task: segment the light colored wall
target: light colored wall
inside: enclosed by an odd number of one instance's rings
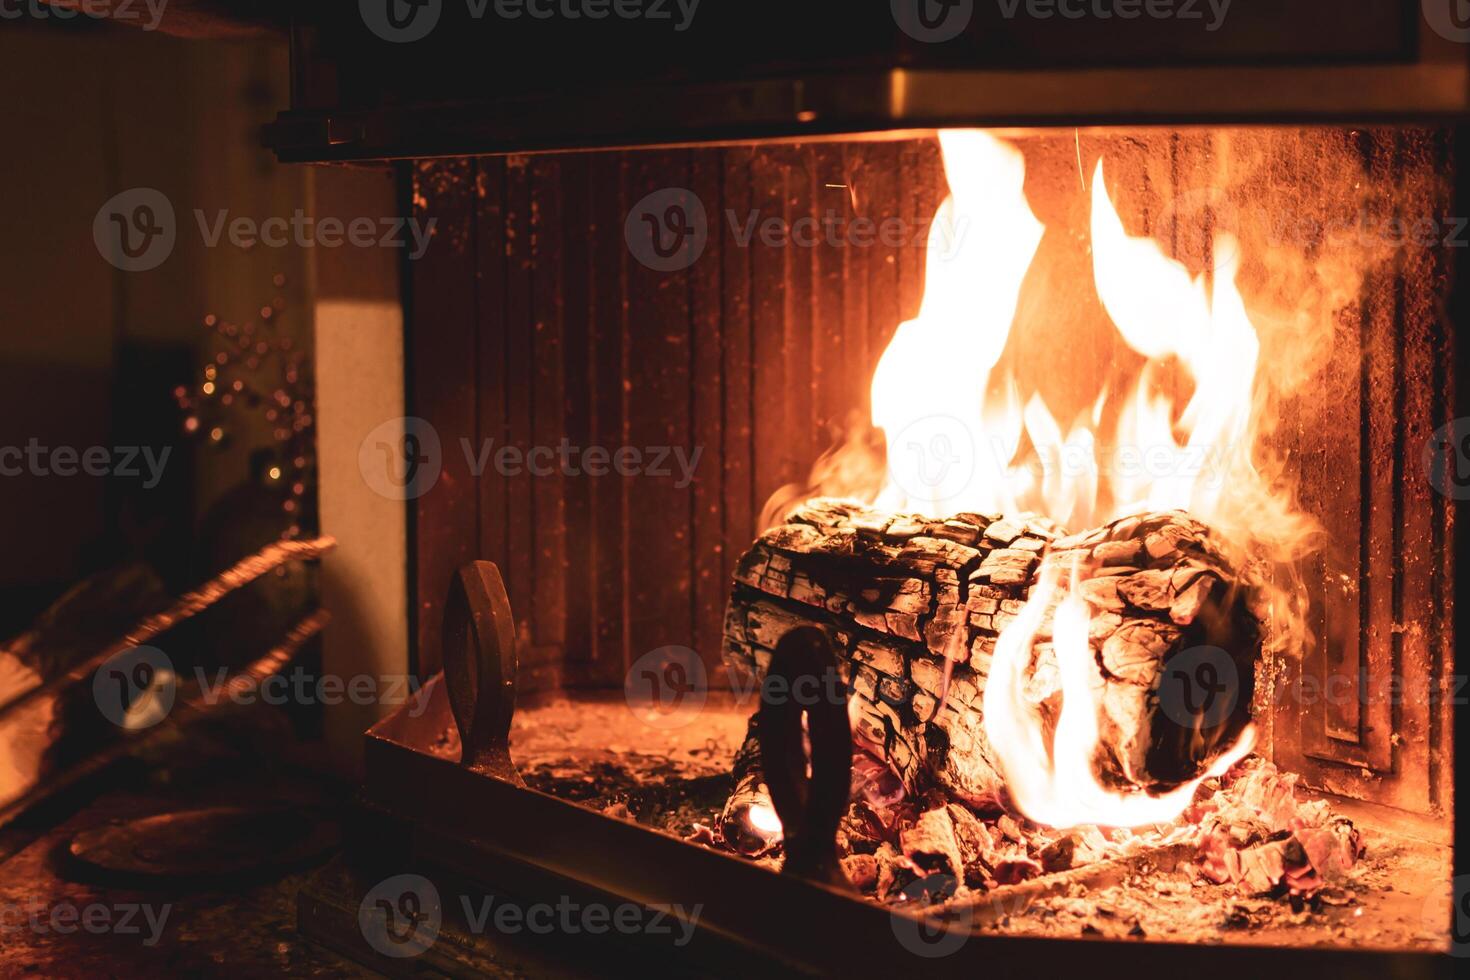
[[[334,617],[324,638],[324,670],[330,674],[402,678],[407,669],[408,632],[407,549],[407,505],[374,492],[359,468],[359,448],[378,425],[404,416],[403,319],[399,288],[399,253],[392,249],[317,249],[314,255],[315,328],[321,524],[323,532],[337,537],[338,547],[323,561],[322,600]],[[398,213],[391,171],[319,167],[310,169],[313,213],[326,217],[386,217]],[[360,764],[361,732],[394,706],[343,704],[326,712],[326,733],[334,759],[350,771]]]
[[[339,675],[403,675],[407,664],[406,506],[374,494],[358,473],[357,450],[368,430],[403,413],[403,362],[397,250],[207,246],[194,214],[290,218],[298,208],[315,217],[387,217],[398,213],[392,172],[280,165],[260,143],[260,127],[288,102],[288,59],[282,43],[186,41],[132,30],[79,29],[8,21],[0,33],[0,134],[0,222],[7,240],[0,269],[0,445],[21,444],[34,435],[45,445],[106,445],[117,350],[127,340],[190,346],[199,365],[212,352],[203,316],[247,320],[276,294],[287,300],[281,323],[307,348],[316,340],[322,529],[339,537],[339,549],[322,565],[323,602],[336,616],[324,639],[325,671]],[[103,530],[103,487],[98,479],[0,479],[0,535],[7,557],[0,565],[0,590],[60,587],[74,579],[85,544]],[[115,193],[132,187],[157,187],[174,206],[178,235],[173,253],[155,270],[124,273],[107,264],[92,240],[97,209]],[[241,430],[227,453],[201,452],[195,476],[198,511],[246,477],[249,448],[268,442],[260,428]],[[341,765],[357,765],[362,731],[386,708],[346,705],[326,709],[328,737]],[[278,272],[288,277],[284,289],[271,285]]]

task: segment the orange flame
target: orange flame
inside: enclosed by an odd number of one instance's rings
[[[1118,473],[1115,490],[1124,512],[1184,509],[1213,524],[1226,519],[1222,489],[1237,479],[1259,484],[1252,459],[1250,429],[1259,342],[1236,284],[1239,248],[1227,235],[1215,240],[1214,299],[1208,297],[1204,275],[1192,281],[1185,266],[1165,256],[1154,239],[1129,237],[1105,190],[1103,165],[1100,160],[1094,181],[1092,219],[1095,282],[1101,302],[1129,346],[1149,359],[1119,424],[1119,445],[1140,447],[1153,457],[1140,467],[1143,473]],[[1188,434],[1183,441],[1176,440],[1171,421],[1174,407],[1170,399],[1150,394],[1151,373],[1169,357],[1177,358],[1194,380],[1195,392],[1178,426]]]
[[[964,510],[991,513],[1014,509],[1030,488],[1030,474],[1009,466],[1020,445],[1022,421],[1013,384],[995,404],[985,404],[991,374],[1006,345],[1024,279],[1044,232],[1023,196],[1024,161],[1019,151],[982,131],[946,131],[939,136],[952,192],[940,207],[931,226],[925,290],[918,318],[900,325],[876,368],[871,388],[872,422],[888,439],[888,480],[877,502],[884,509],[940,517]]]
[[[925,290],[918,318],[900,325],[872,377],[872,423],[887,435],[887,475],[874,503],[887,510],[943,518],[958,512],[1043,515],[1063,527],[1084,528],[1145,511],[1185,509],[1206,522],[1257,536],[1269,536],[1251,505],[1251,522],[1230,511],[1235,504],[1258,503],[1265,488],[1252,460],[1254,383],[1260,346],[1237,286],[1238,246],[1226,235],[1216,239],[1212,296],[1203,275],[1195,278],[1148,237],[1129,237],[1107,193],[1101,161],[1091,189],[1094,274],[1098,296],[1126,344],[1146,359],[1129,396],[1112,406],[1101,391],[1090,415],[1064,427],[1039,393],[1022,403],[1015,376],[994,374],[1010,336],[1022,286],[1044,232],[1022,193],[1026,166],[1019,150],[982,131],[945,131],[939,136],[951,191],[931,226]],[[1160,375],[1177,363],[1196,387],[1176,423],[1174,400],[1163,393]],[[1100,431],[1107,416],[1118,420],[1110,432]],[[1114,447],[1107,459],[1098,458],[1101,445]]]

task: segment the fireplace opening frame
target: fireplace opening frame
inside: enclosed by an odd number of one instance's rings
[[[413,214],[415,181],[487,152],[508,188],[510,160],[533,169],[549,150],[679,149],[805,143],[821,147],[882,143],[941,125],[1078,126],[1222,124],[1448,125],[1455,160],[1470,160],[1470,79],[1463,45],[1446,44],[1420,27],[1398,51],[1259,63],[1259,52],[1245,52],[1235,61],[1166,66],[959,66],[890,58],[844,75],[824,66],[748,79],[620,79],[599,92],[521,92],[503,96],[452,90],[431,76],[418,91],[393,86],[346,98],[385,49],[332,33],[341,25],[302,22],[295,28],[297,100],[268,135],[283,161],[415,161],[397,164],[403,212]],[[888,938],[888,914],[853,913],[846,895],[819,896],[810,883],[767,878],[761,869],[733,870],[723,860],[532,791],[515,789],[409,749],[419,734],[402,729],[402,718],[382,724],[367,736],[368,799],[377,841],[392,839],[386,853],[438,867],[458,866],[469,852],[474,878],[522,882],[529,893],[616,894],[652,901],[683,880],[717,881],[746,902],[768,895],[787,914],[756,918],[733,906],[714,927],[713,959],[740,953],[796,969],[821,969],[832,958],[813,959],[801,931],[771,925],[813,914],[830,929]],[[445,433],[469,432],[452,420],[474,416],[474,391],[463,384],[463,344],[480,344],[487,315],[473,286],[480,269],[464,252],[444,262],[403,266],[408,389],[404,414],[429,419]],[[1324,966],[1355,975],[1392,971],[1449,976],[1447,959],[1421,954],[1235,948],[1198,952],[1165,946],[1086,942],[1037,945],[1035,940],[986,937],[946,966],[958,970],[999,963],[1022,972],[1095,966],[1111,957],[1222,976],[1247,969],[1279,974]],[[476,491],[461,484],[409,505],[409,668],[420,677],[437,671],[437,615],[446,578],[464,561],[485,557],[463,533]],[[1470,417],[1466,388],[1470,305],[1461,250],[1449,256],[1449,360],[1437,375],[1453,393],[1453,418]],[[444,235],[487,233],[476,200],[479,164],[472,162],[468,183],[449,191]],[[527,687],[566,682],[557,653],[524,647]],[[1454,768],[1445,781],[1453,798],[1464,799],[1465,711],[1451,718]],[[1454,569],[1466,568],[1470,534],[1451,509],[1444,524],[1446,557]],[[621,850],[647,867],[680,866],[660,883],[605,857],[600,845]],[[1452,811],[1456,875],[1470,874],[1465,816]],[[1454,170],[1453,214],[1470,214],[1470,176],[1463,165]],[[881,963],[886,951],[858,941],[846,952],[855,968]],[[595,844],[545,846],[529,843],[549,826],[566,838],[592,837]],[[557,156],[595,180],[600,153]],[[567,235],[555,244],[591,263],[599,256]],[[1463,603],[1451,612],[1453,636],[1470,635]],[[534,283],[508,301],[525,311],[537,300]],[[1426,818],[1415,832],[1444,835],[1443,816]],[[488,835],[476,816],[500,814],[501,826]],[[524,182],[515,206],[530,209],[533,191]]]

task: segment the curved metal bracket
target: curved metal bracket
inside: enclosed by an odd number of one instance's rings
[[[496,564],[478,560],[460,568],[451,581],[444,614],[442,648],[446,688],[462,744],[461,765],[523,786],[510,755],[509,732],[514,712],[517,659],[514,620],[506,590]]]
[[[826,633],[816,627],[800,627],[785,634],[776,646],[763,686],[757,726],[764,778],[773,804],[783,828],[784,871],[850,889],[836,854],[836,832],[849,803],[853,749],[845,685],[839,676],[834,645]],[[805,745],[810,743],[810,760]]]

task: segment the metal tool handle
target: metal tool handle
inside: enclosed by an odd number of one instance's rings
[[[445,608],[442,638],[445,681],[450,704],[462,741],[461,765],[521,785],[522,781],[510,756],[509,735],[515,704],[515,680],[517,665],[514,619],[501,575],[495,563],[479,560],[461,567],[451,581]]]
[[[853,746],[846,702],[846,687],[837,672],[837,660],[831,639],[816,627],[800,627],[789,632],[777,643],[763,687],[757,727],[765,782],[783,829],[784,871],[850,889],[836,854],[836,832],[849,803]],[[810,742],[810,760],[804,743]]]

